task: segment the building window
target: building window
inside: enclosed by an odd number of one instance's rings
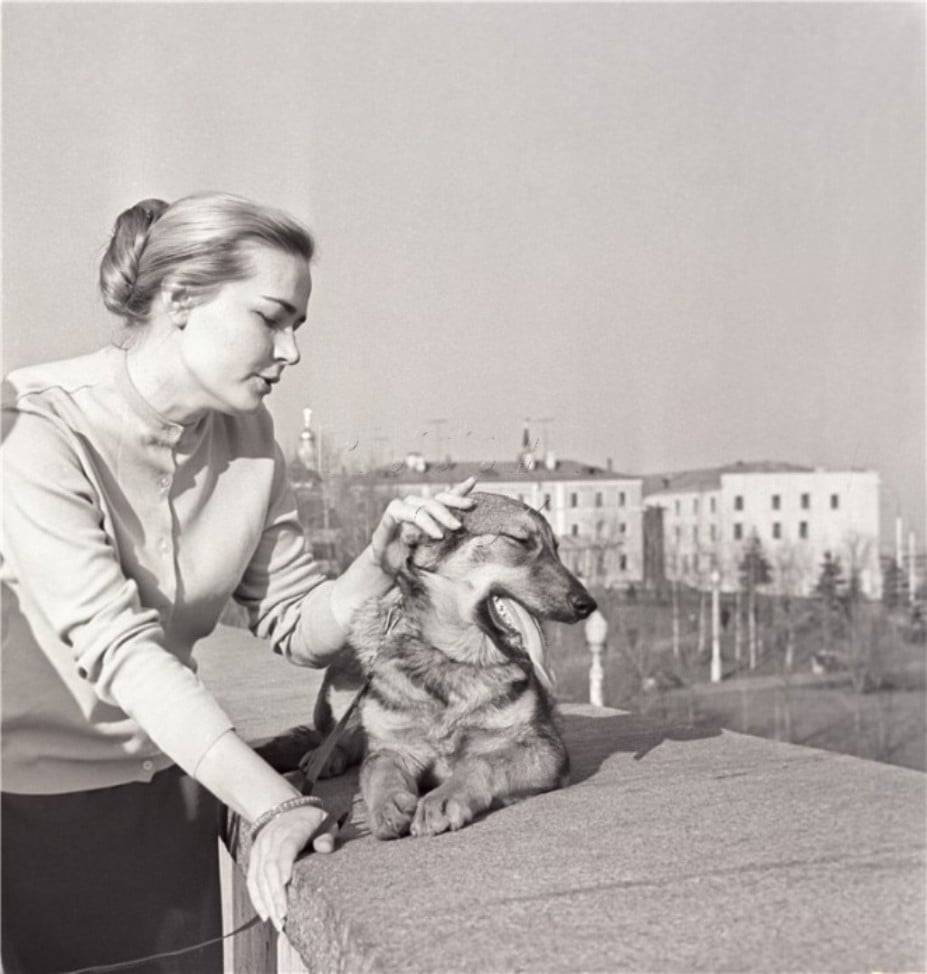
[[[699,555],[697,552],[693,557],[693,570],[698,573],[700,566],[700,562]]]
[[[830,506],[833,511],[839,508],[839,494],[832,494],[830,497]]]
[[[734,540],[742,540],[743,535],[742,524],[738,522],[733,525],[733,530]]]
[[[598,509],[603,506],[603,496],[601,491],[595,493],[595,505]]]
[[[605,522],[600,520],[596,522],[596,537],[601,538],[604,532]]]
[[[543,496],[543,510],[551,510],[551,497],[550,493],[545,493]]]
[[[779,510],[781,503],[781,496],[778,494],[774,494],[771,498],[773,510]]]
[[[699,502],[698,498],[693,498],[693,513],[698,515],[699,509]]]
[[[570,507],[575,509],[578,505],[578,494],[575,492],[571,492],[570,497]]]
[[[681,526],[676,525],[674,529],[675,538],[678,543],[681,538]]]
[[[710,499],[710,511],[712,514],[716,513],[716,499],[713,495]]]
[[[800,521],[799,524],[799,537],[802,539],[807,539],[809,535],[808,532],[808,521]]]
[[[624,491],[619,491],[618,496],[618,507],[624,507],[626,503],[626,496]]]
[[[711,541],[717,541],[717,528],[715,524],[711,524],[709,528],[710,538]]]
[[[624,553],[619,556],[619,570],[623,571],[627,571],[627,557]]]
[[[734,499],[734,509],[741,512],[744,508],[743,499],[743,495],[737,495]]]
[[[573,523],[570,530],[571,536],[578,537],[578,524]]]
[[[773,522],[772,527],[772,537],[775,539],[781,539],[781,526],[780,522]]]
[[[689,560],[687,555],[682,555],[682,574],[688,574],[689,570]]]
[[[677,516],[679,516],[681,512],[681,508],[680,501],[677,499],[674,503],[674,511]]]
[[[618,529],[620,534],[625,534],[626,532],[627,526],[625,522],[619,522]]]
[[[520,492],[517,496],[518,501],[522,503],[524,503],[524,495]]]
[[[810,509],[810,493],[801,493],[801,509]]]
[[[699,529],[697,524],[693,528],[693,540],[697,545],[699,538]]]

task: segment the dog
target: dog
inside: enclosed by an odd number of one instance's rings
[[[556,539],[545,518],[524,504],[498,494],[472,493],[474,508],[455,512],[464,527],[437,540],[425,538],[413,545],[397,576],[397,588],[384,598],[370,600],[358,609],[350,624],[349,647],[328,670],[316,704],[315,728],[327,734],[366,682],[366,687],[324,770],[333,775],[362,760],[360,783],[371,832],[380,839],[433,835],[463,827],[484,811],[565,785],[568,775],[569,759],[555,721],[555,705],[543,658],[544,639],[537,619],[575,623],[596,609],[595,600],[559,559]],[[310,751],[299,764],[305,772],[314,757]]]

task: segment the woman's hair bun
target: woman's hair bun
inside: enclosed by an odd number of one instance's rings
[[[133,300],[140,260],[148,240],[148,231],[170,205],[161,199],[151,198],[139,202],[119,215],[115,224],[110,242],[100,266],[99,284],[105,306],[116,315],[126,318],[136,318],[144,314],[147,309],[134,305]]]
[[[232,193],[208,192],[192,194],[169,204],[157,199],[143,200],[120,215],[100,267],[99,281],[105,307],[128,323],[141,324],[149,319],[166,281],[194,300],[206,300],[226,283],[245,279],[254,272],[250,251],[252,246],[269,247],[308,263],[312,260],[315,244],[309,231],[284,211],[261,205]]]

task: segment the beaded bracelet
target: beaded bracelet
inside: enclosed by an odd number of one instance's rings
[[[249,829],[249,840],[253,844],[260,831],[271,821],[282,813],[295,808],[307,806],[318,808],[323,808],[321,801],[316,796],[298,796],[283,801],[261,814],[251,825]]]

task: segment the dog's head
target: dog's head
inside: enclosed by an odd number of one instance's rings
[[[574,623],[588,616],[597,606],[592,596],[560,560],[556,539],[546,519],[523,503],[500,495],[479,492],[469,495],[477,502],[471,510],[454,512],[464,526],[458,531],[447,531],[441,540],[424,539],[414,547],[403,573],[407,583],[440,588],[443,597],[456,599],[459,614],[475,623],[498,645],[513,648],[520,639],[518,628],[504,602],[511,599],[536,618]]]

